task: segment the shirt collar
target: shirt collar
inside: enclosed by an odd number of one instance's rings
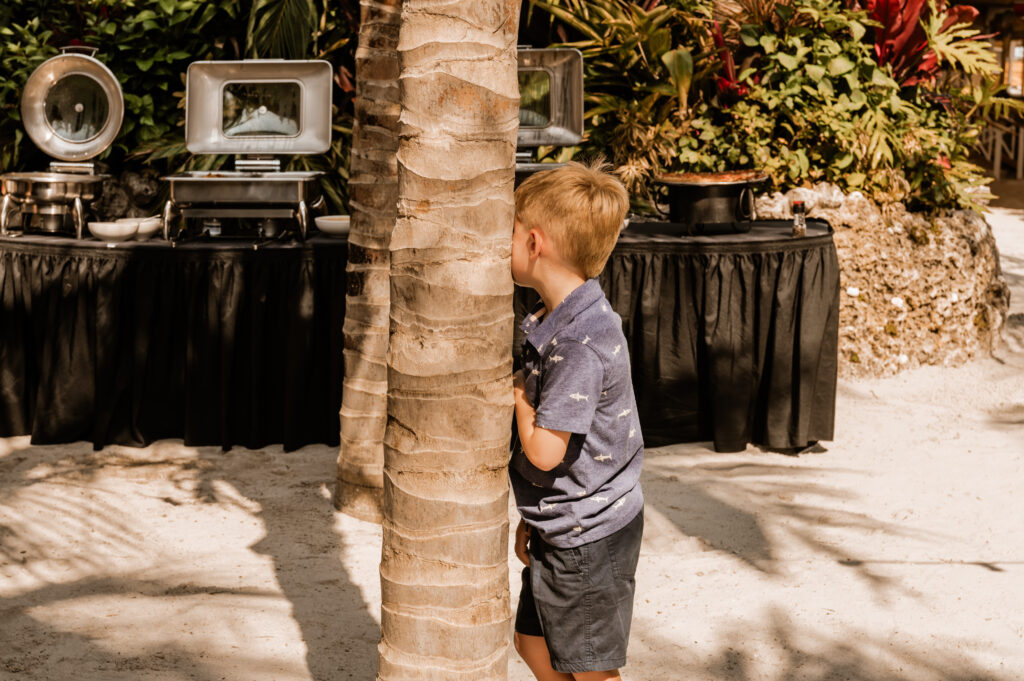
[[[542,300],[531,313],[527,314],[520,326],[528,342],[539,352],[560,331],[564,328],[579,314],[601,299],[604,295],[597,279],[593,278],[586,281],[571,292],[553,311],[549,311],[541,320],[536,313],[544,306]]]

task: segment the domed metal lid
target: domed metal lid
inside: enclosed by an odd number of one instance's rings
[[[124,111],[123,94],[116,77],[105,65],[91,56],[96,48],[80,48],[64,48],[64,53],[46,61],[33,72],[26,83],[21,100],[21,112],[26,131],[34,143],[50,156],[65,161],[83,161],[94,157],[110,147],[120,130]]]

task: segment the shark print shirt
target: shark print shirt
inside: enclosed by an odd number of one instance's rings
[[[563,462],[550,471],[543,471],[530,464],[515,437],[509,469],[512,487],[521,516],[547,543],[560,548],[570,548],[604,538],[628,524],[644,506],[640,480],[643,445],[632,384],[629,357],[620,317],[612,310],[596,279],[590,279],[573,291],[556,308],[540,318],[539,307],[520,324],[525,336],[521,355],[526,395],[536,409],[536,426],[572,433]]]

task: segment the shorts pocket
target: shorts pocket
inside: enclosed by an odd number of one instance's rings
[[[633,580],[638,564],[644,522],[642,511],[625,526],[606,538],[605,542],[607,546],[609,562],[614,576],[619,579]]]
[[[537,564],[531,560],[532,583],[535,606],[554,664],[556,660],[571,660],[586,653],[589,639],[589,612],[590,590],[588,586],[588,570],[584,547],[564,549],[546,548]]]
[[[542,564],[537,566],[542,583],[535,586],[535,597],[557,607],[572,607],[576,605],[586,583],[586,564],[581,547],[564,549],[550,549],[541,556]]]

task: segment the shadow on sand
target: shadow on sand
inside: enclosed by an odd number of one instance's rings
[[[882,521],[869,515],[837,509],[828,500],[848,500],[851,493],[835,486],[821,483],[815,478],[853,473],[834,468],[813,470],[792,465],[793,457],[766,454],[748,463],[734,459],[722,461],[709,459],[710,450],[694,445],[683,447],[667,447],[652,451],[646,460],[642,483],[646,491],[647,503],[668,519],[684,534],[695,539],[706,548],[731,554],[762,573],[773,575],[781,571],[778,541],[795,542],[818,554],[850,567],[877,589],[901,588],[888,577],[872,569],[870,561],[860,560],[825,537],[831,529],[841,528],[906,537],[922,537],[922,532]],[[818,499],[822,503],[810,503],[807,499]]]
[[[29,447],[25,437],[0,442],[24,447],[0,451],[0,650],[0,678],[142,679],[176,671],[178,677],[203,681],[227,678],[335,680],[373,678],[379,627],[342,562],[347,539],[338,534],[329,495],[321,488],[334,478],[335,449],[311,446],[285,455],[279,449],[223,452],[217,448],[189,449],[174,442],[158,443],[146,449],[110,448],[94,453],[87,442],[58,447]],[[169,525],[195,521],[195,537],[213,531],[201,522],[228,518],[258,539],[248,546],[223,545],[224,553],[239,552],[239,559],[268,565],[263,581],[243,580],[243,567],[202,564],[199,548],[168,544],[184,532]],[[269,619],[279,628],[296,628],[306,649],[302,666],[295,651],[279,657],[282,632],[259,630]],[[107,482],[116,478],[138,486],[133,495],[145,497],[145,510],[123,504]],[[203,639],[213,632],[222,641],[212,653]],[[146,608],[171,598],[173,607]]]
[[[944,681],[1017,681],[1017,671],[994,672],[965,659],[954,650],[933,646],[911,646],[864,631],[818,631],[799,626],[784,612],[776,610],[769,613],[766,624],[752,632],[750,624],[738,623],[732,629],[715,633],[721,641],[716,652],[707,657],[697,658],[689,648],[646,627],[634,634],[634,641],[644,648],[652,668],[670,670],[663,681],[680,681],[697,678],[719,681],[918,681],[922,679],[940,679]]]

